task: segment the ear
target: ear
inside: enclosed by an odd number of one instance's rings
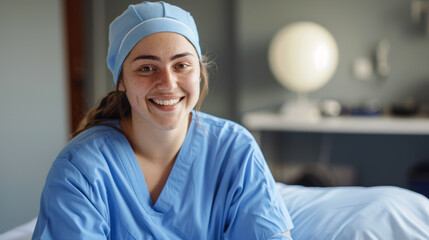
[[[124,85],[123,82],[124,81],[119,81],[118,84],[118,90],[121,91],[125,91],[126,90]]]
[[[126,91],[125,85],[124,84],[122,72],[121,73],[118,78],[118,90],[121,91]]]

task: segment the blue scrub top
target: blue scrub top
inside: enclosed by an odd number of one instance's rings
[[[153,204],[139,164],[129,143],[123,134],[109,126],[97,126],[87,130],[76,137],[64,148],[55,161],[48,175],[42,195],[39,217],[32,239],[210,239],[291,239],[281,234],[293,228],[289,214],[280,195],[276,189],[274,180],[257,144],[249,132],[236,123],[199,112],[192,111],[192,120],[185,140],[167,181],[155,204]],[[119,128],[118,121],[108,122]]]

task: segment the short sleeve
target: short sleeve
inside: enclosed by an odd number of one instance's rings
[[[88,182],[77,168],[71,162],[61,159],[57,159],[49,172],[41,198],[40,211],[38,219],[32,239],[42,239],[46,240],[53,239],[107,239],[109,232],[109,225],[106,219],[106,212],[103,212],[101,201]]]
[[[275,182],[272,176],[260,150],[256,142],[240,168],[229,193],[230,203],[226,224],[225,239],[292,239],[282,234],[292,229],[293,225],[287,209],[278,191],[275,186]]]

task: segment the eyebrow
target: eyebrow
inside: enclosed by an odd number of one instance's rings
[[[182,57],[188,56],[192,56],[194,55],[189,52],[185,52],[183,53],[177,54],[170,58],[170,60],[174,60]]]
[[[135,57],[133,61],[134,61],[147,59],[157,61],[161,61],[161,60],[158,56],[150,55],[142,55]],[[189,52],[185,52],[183,53],[177,54],[170,58],[170,60],[174,60],[182,57],[189,56],[193,56],[193,54]]]
[[[160,58],[156,56],[152,55],[140,55],[133,59],[133,62],[139,60],[150,59],[148,60],[160,61]]]

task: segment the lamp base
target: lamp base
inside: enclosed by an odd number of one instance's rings
[[[280,110],[280,112],[284,118],[287,118],[288,120],[299,121],[304,121],[309,122],[319,121],[321,117],[321,114],[319,109],[316,104],[310,102],[306,100],[304,101],[300,99],[298,99],[298,101],[284,103]]]

